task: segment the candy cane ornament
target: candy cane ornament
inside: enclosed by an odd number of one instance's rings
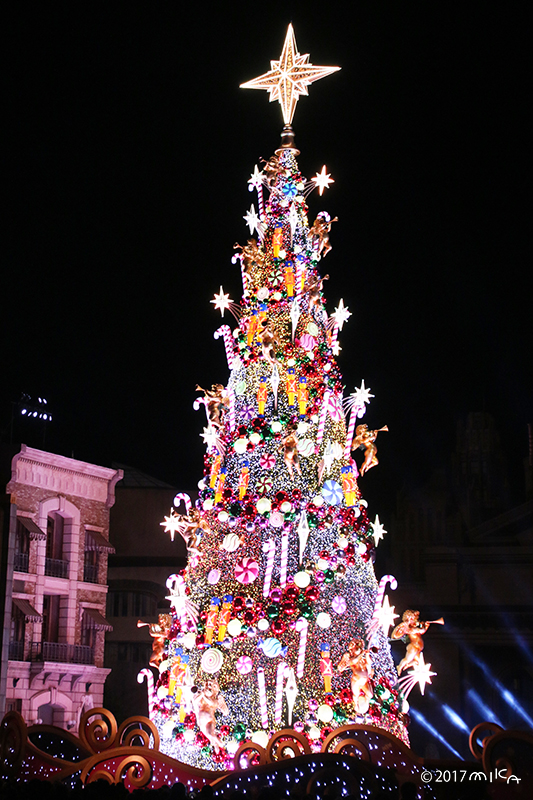
[[[305,618],[301,617],[296,621],[295,630],[300,633],[300,636],[297,665],[297,675],[299,678],[303,677],[304,671],[305,657],[308,632],[308,622]]]
[[[326,419],[328,411],[329,401],[331,394],[331,390],[327,389],[324,393],[322,405],[320,411],[315,450],[315,454],[319,454],[320,447],[323,440]]]
[[[265,679],[265,672],[263,668],[257,668],[257,676],[259,696],[261,720],[263,728],[268,728],[268,714]]]
[[[348,458],[350,457],[352,441],[359,409],[359,407],[354,405],[351,410],[344,453],[344,458]]]
[[[157,697],[154,685],[154,680],[153,673],[148,668],[144,668],[138,673],[137,678],[138,683],[141,684],[145,678],[147,683],[148,705],[148,712],[150,720],[154,720],[155,716],[154,710],[157,701]]]
[[[179,493],[175,495],[173,502],[174,506],[178,508],[183,500],[184,504],[187,515],[192,505],[191,499],[189,495],[185,493]]]
[[[230,430],[234,430],[236,423],[236,410],[235,395],[233,389],[228,387],[227,392],[229,402],[228,417],[228,425]]]
[[[213,335],[215,340],[223,336],[228,366],[230,370],[233,368],[234,362],[233,337],[230,327],[228,325],[224,325],[217,329]]]
[[[274,539],[270,539],[269,541],[263,543],[263,551],[267,556],[267,562],[263,588],[263,597],[266,598],[269,596],[273,571],[276,547]]]
[[[330,344],[331,348],[334,349],[337,342],[339,330],[339,326],[337,322],[335,322],[333,328],[331,335]]]
[[[284,530],[282,534],[281,543],[281,550],[280,573],[280,584],[281,588],[285,588],[287,583],[287,567],[288,557],[289,535],[288,530]]]
[[[285,675],[288,665],[284,662],[280,662],[277,667],[276,678],[275,703],[275,723],[278,724],[281,722],[282,716],[283,692]]]
[[[390,583],[391,589],[394,590],[397,588],[397,581],[394,576],[390,575],[386,575],[381,578],[378,587],[378,591],[376,597],[373,614],[373,618],[381,608],[386,588],[387,583]]]

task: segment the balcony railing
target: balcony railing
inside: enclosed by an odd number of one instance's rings
[[[46,558],[45,561],[45,575],[52,577],[64,578],[68,578],[69,565],[68,561],[63,560]]]
[[[14,557],[14,570],[17,571],[27,573],[29,566],[29,554],[25,553],[15,552]]]
[[[99,573],[98,565],[88,564],[84,564],[84,581],[92,583],[98,583],[98,571]]]
[[[9,652],[8,659],[15,661],[24,661],[24,641],[13,641],[9,643]]]
[[[59,663],[94,664],[94,649],[89,646],[63,643],[49,642],[43,642],[41,643],[33,643],[31,653],[31,661],[49,661]]]

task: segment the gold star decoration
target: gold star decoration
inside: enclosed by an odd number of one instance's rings
[[[282,108],[283,119],[286,126],[291,124],[298,99],[302,95],[308,95],[307,86],[311,83],[339,70],[341,67],[333,67],[315,66],[309,63],[309,54],[302,55],[298,53],[293,27],[289,25],[281,55],[279,61],[271,61],[271,71],[241,85],[241,88],[263,89],[269,92],[269,102],[278,100]]]

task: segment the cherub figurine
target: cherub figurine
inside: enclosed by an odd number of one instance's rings
[[[391,636],[392,640],[397,640],[407,636],[409,641],[406,648],[406,652],[405,656],[398,665],[397,670],[399,676],[403,670],[411,667],[416,668],[420,662],[420,657],[424,647],[422,636],[428,629],[430,624],[445,624],[442,618],[433,621],[423,622],[419,620],[419,611],[407,609],[402,616],[402,622],[393,629]]]
[[[223,428],[223,423],[222,414],[229,406],[229,401],[224,389],[224,386],[220,384],[213,384],[210,390],[206,390],[196,384],[196,391],[204,391],[204,401],[206,405],[208,418],[211,425],[219,429]]]
[[[301,469],[299,461],[299,456],[297,448],[298,440],[294,429],[290,429],[284,440],[282,445],[284,449],[284,460],[292,480],[293,478],[294,480],[293,467],[301,477]]]
[[[262,355],[265,360],[273,366],[277,363],[275,357],[275,347],[280,345],[279,339],[276,333],[270,328],[268,324],[263,321],[261,330],[258,332],[257,337],[261,345]]]
[[[322,210],[317,216],[314,223],[309,230],[309,234],[313,237],[313,245],[317,244],[318,254],[320,256],[325,256],[332,248],[332,247],[329,241],[329,234],[331,230],[331,224],[336,221],[339,221],[337,217],[331,219],[328,213]]]
[[[352,442],[351,449],[352,451],[358,448],[365,449],[365,458],[360,470],[361,475],[379,463],[377,457],[377,448],[374,443],[380,431],[388,431],[388,425],[376,430],[369,430],[366,424],[357,425],[356,431],[356,435]]]
[[[245,272],[249,272],[254,263],[259,267],[263,265],[265,257],[264,253],[259,248],[255,238],[251,238],[247,240],[247,244],[243,246],[238,243],[234,244],[233,248],[241,250],[240,256]]]
[[[279,162],[279,157],[276,155],[272,155],[268,160],[268,161],[261,157],[260,160],[264,165],[262,172],[269,187],[273,184],[278,174],[284,171]]]
[[[193,686],[192,704],[200,731],[206,736],[213,746],[216,754],[218,754],[223,745],[216,732],[216,725],[215,712],[219,711],[225,716],[229,714],[229,710],[224,699],[219,693],[219,686],[216,679],[212,678],[206,680],[203,689],[197,689],[196,693]]]
[[[337,667],[339,673],[349,669],[352,671],[351,682],[351,686],[353,697],[353,702],[356,712],[361,715],[367,713],[371,699],[373,695],[371,680],[373,676],[373,668],[371,662],[370,651],[364,648],[364,642],[360,637],[351,641],[348,646],[348,651],[344,653]]]
[[[309,309],[312,313],[313,308],[319,305],[320,301],[320,293],[322,290],[324,281],[329,279],[329,275],[326,275],[322,278],[319,276],[315,279],[308,282],[304,288],[304,292],[309,294]]]
[[[153,647],[152,654],[149,662],[151,666],[158,668],[163,659],[165,641],[168,637],[172,623],[172,618],[170,614],[159,614],[158,623],[148,623],[141,620],[137,620],[137,628],[147,626],[150,634],[154,639],[152,647]]]

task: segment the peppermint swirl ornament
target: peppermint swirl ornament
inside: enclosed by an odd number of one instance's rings
[[[237,581],[243,584],[249,584],[254,582],[259,572],[259,566],[257,562],[250,558],[246,557],[237,562],[235,569],[235,577]]]
[[[222,652],[215,648],[210,648],[203,653],[200,665],[203,671],[209,674],[214,674],[221,670],[224,658]]]

